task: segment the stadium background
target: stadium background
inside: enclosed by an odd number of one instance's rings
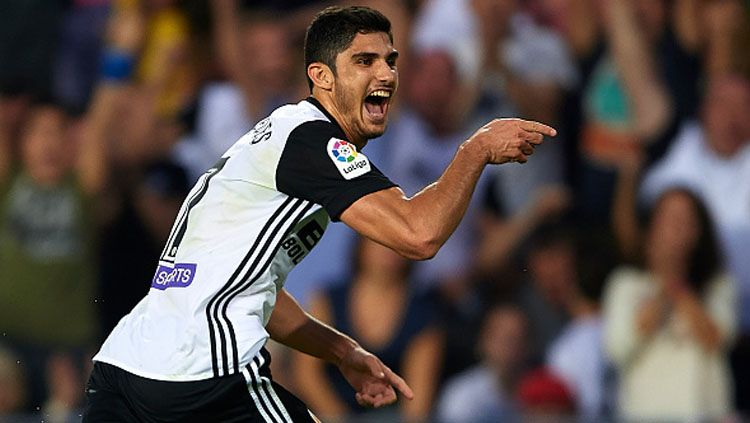
[[[326,421],[491,422],[518,418],[597,421],[620,419],[737,421],[750,410],[750,66],[750,3],[742,0],[375,0],[364,2],[390,17],[399,52],[400,90],[386,135],[370,143],[364,153],[410,195],[439,176],[462,140],[490,117],[519,116],[555,125],[561,135],[540,147],[527,165],[511,164],[486,170],[462,225],[438,255],[430,262],[408,263],[373,244],[360,241],[342,224],[332,225],[311,255],[291,274],[286,287],[314,314],[350,334],[391,363],[415,388],[418,400],[375,412],[355,409],[340,380],[318,363],[272,344],[274,377],[306,401]],[[162,245],[181,202],[191,184],[231,143],[277,106],[308,95],[301,55],[304,29],[316,11],[335,2],[199,0],[3,0],[0,9],[0,421],[78,421],[84,401],[83,387],[93,353],[113,325],[146,293]],[[710,243],[692,252],[696,229],[715,235],[720,266],[712,266]],[[701,222],[698,203],[705,204],[709,220]],[[694,198],[673,191],[675,187],[688,187]],[[657,281],[678,273],[689,280]]]

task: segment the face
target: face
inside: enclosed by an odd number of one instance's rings
[[[62,112],[52,107],[44,107],[33,110],[23,134],[22,150],[24,166],[26,170],[37,183],[44,184],[55,184],[64,176],[69,167],[69,150],[66,146],[65,140],[68,135],[67,131],[66,118]]]
[[[455,94],[459,89],[459,81],[452,57],[447,53],[440,51],[422,53],[415,62],[410,75],[407,91],[410,104],[419,115],[434,128],[441,128],[451,123],[454,119],[452,115],[456,110],[454,98]]]
[[[559,241],[536,249],[529,254],[529,269],[535,286],[546,300],[555,305],[562,307],[570,297],[575,289],[576,272],[575,267],[575,254],[573,246],[567,242]]]
[[[666,194],[657,204],[651,220],[648,239],[648,254],[650,263],[674,264],[685,263],[696,244],[700,234],[699,219],[692,199],[687,195],[681,192],[672,192]]]
[[[703,118],[709,145],[719,155],[725,157],[731,157],[741,149],[750,139],[750,119],[748,119],[748,110],[750,110],[750,82],[738,77],[724,77],[710,83],[703,107]]]
[[[249,63],[251,67],[250,71],[260,87],[266,89],[270,92],[284,92],[288,90],[291,77],[289,72],[294,68],[289,46],[289,36],[287,27],[279,22],[263,21],[257,21],[248,25],[244,34],[244,52],[253,57],[263,57],[265,60],[254,60]]]
[[[352,141],[358,143],[382,135],[386,127],[389,107],[398,85],[398,75],[396,67],[396,61],[398,54],[391,44],[387,34],[380,32],[365,34],[357,34],[349,48],[340,53],[336,59],[336,69],[332,91],[336,109],[341,118],[340,124]]]
[[[484,359],[490,362],[494,368],[504,372],[521,368],[526,356],[527,327],[525,317],[518,310],[508,307],[500,307],[491,311],[488,315],[483,329],[481,346]]]

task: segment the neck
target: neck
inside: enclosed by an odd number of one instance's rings
[[[580,297],[577,297],[568,307],[568,311],[570,315],[574,318],[579,319],[588,317],[594,315],[598,314],[598,309],[595,304]]]
[[[351,127],[336,106],[333,93],[330,91],[325,91],[314,88],[311,96],[316,99],[321,104],[325,110],[335,121],[343,131],[348,141],[355,145],[359,152],[366,145],[367,140],[357,135],[356,131]]]

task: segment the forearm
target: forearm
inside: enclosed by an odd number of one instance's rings
[[[427,233],[435,247],[439,248],[450,236],[459,224],[465,213],[485,164],[479,152],[474,150],[472,145],[467,142],[459,148],[453,160],[438,181],[428,186],[408,200],[409,215],[413,216],[412,223],[416,225],[416,232]]]
[[[609,0],[606,12],[607,16],[607,32],[615,65],[619,72],[633,109],[634,121],[634,129],[639,138],[648,140],[659,134],[668,123],[670,111],[669,99],[664,86],[658,78],[650,47],[644,35],[637,25],[635,13],[633,6],[629,0]]]
[[[296,350],[332,363],[338,364],[347,353],[358,346],[356,342],[347,336],[311,316],[303,310],[295,300],[290,296],[286,290],[281,290],[278,294],[275,308],[266,328],[272,339]]]
[[[620,253],[629,261],[633,262],[638,258],[641,241],[641,235],[637,215],[637,190],[639,178],[639,170],[634,166],[622,165],[618,172],[611,213],[612,225],[614,235],[619,247]]]
[[[528,234],[535,229],[538,222],[534,214],[532,213],[521,212],[514,215],[507,221],[493,223],[489,229],[483,232],[477,255],[477,269],[480,274],[488,275],[493,273],[502,268],[509,260],[513,252]]]
[[[223,69],[229,76],[233,78],[242,70],[240,54],[239,26],[240,24],[237,18],[237,9],[238,5],[236,0],[216,0],[210,2],[213,19],[213,30],[214,46],[218,54],[219,60]]]
[[[674,10],[672,19],[674,27],[674,31],[677,38],[682,47],[691,52],[698,52],[703,42],[702,33],[701,0],[677,0],[673,5]]]
[[[484,165],[480,156],[467,141],[459,149],[452,162],[439,179],[422,190],[411,198],[407,198],[399,188],[393,188],[371,194],[356,202],[342,213],[341,220],[364,236],[390,248],[409,259],[420,260],[431,258],[447,239],[459,223],[467,208],[468,204]]]
[[[677,310],[688,320],[689,326],[696,340],[703,346],[706,351],[716,351],[721,344],[721,338],[719,329],[710,316],[704,309],[699,299],[693,294],[689,292],[684,292],[679,294],[675,300]]]

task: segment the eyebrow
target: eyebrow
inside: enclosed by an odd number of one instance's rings
[[[351,56],[353,60],[364,59],[369,59],[373,60],[378,58],[380,55],[376,53],[372,52],[358,52],[360,53],[355,53]],[[394,49],[387,55],[386,60],[392,59],[393,60],[397,59],[399,55],[398,51]]]

